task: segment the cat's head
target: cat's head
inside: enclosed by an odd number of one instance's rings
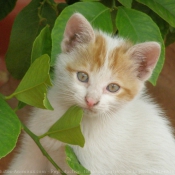
[[[99,116],[105,114],[109,114],[121,108],[134,99],[139,94],[143,87],[145,81],[149,79],[160,55],[160,45],[155,42],[146,42],[134,45],[128,41],[117,37],[112,37],[100,31],[94,31],[89,22],[79,13],[75,13],[69,20],[66,26],[62,43],[62,54],[58,57],[56,78],[57,80],[57,86],[59,90],[59,95],[63,104],[71,106],[72,105],[77,105],[81,107],[91,116]]]

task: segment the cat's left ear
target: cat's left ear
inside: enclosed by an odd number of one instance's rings
[[[160,55],[161,49],[160,44],[156,42],[145,42],[143,43],[137,44],[131,47],[128,51],[131,57],[131,59],[134,59],[134,61],[136,64],[138,76],[140,80],[145,81],[149,79],[156,65]]]
[[[62,43],[62,51],[65,52],[69,52],[73,49],[79,44],[85,44],[95,39],[95,36],[94,31],[91,25],[84,16],[79,13],[76,13],[71,16],[66,25],[65,32],[64,30],[64,35]]]

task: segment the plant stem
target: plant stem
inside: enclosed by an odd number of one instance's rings
[[[67,174],[63,172],[63,171],[54,161],[46,151],[41,144],[39,140],[41,139],[33,133],[21,122],[22,127],[25,132],[31,137],[40,149],[43,154],[52,164],[57,170],[59,170],[62,175],[67,175]]]
[[[40,23],[44,22],[42,21],[47,21],[47,19],[43,17],[42,16],[42,10],[44,6],[46,3],[54,10],[57,15],[58,15],[57,4],[54,2],[49,1],[51,0],[42,0],[44,1],[40,2],[40,6],[38,8],[38,16],[40,20]]]
[[[45,134],[38,136],[39,139],[41,139],[48,135],[46,132]]]
[[[47,19],[42,17],[42,9],[47,0],[42,0],[44,1],[40,2],[40,6],[38,8],[38,16],[40,20],[40,23],[42,23],[42,22],[47,20]]]
[[[14,97],[14,94],[10,94],[12,95],[6,96],[3,98],[6,100],[8,100]]]
[[[57,4],[54,2],[49,1],[51,0],[46,0],[46,1],[56,13],[58,16],[58,13]]]
[[[114,9],[116,5],[115,4],[115,0],[111,1],[113,2],[112,6]]]

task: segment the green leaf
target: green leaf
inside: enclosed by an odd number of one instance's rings
[[[14,112],[9,106],[3,99],[0,95],[0,160],[3,156],[4,157],[14,149],[16,145],[18,138],[19,135],[21,130],[21,125],[19,120],[17,116]]]
[[[83,116],[83,112],[81,108],[77,106],[71,106],[66,112],[48,131],[48,132],[43,135],[44,136],[48,135],[50,137],[61,141],[67,143],[75,145],[79,145],[79,146],[83,147],[85,142],[84,138],[82,134],[80,124]]]
[[[136,0],[139,2],[147,6],[155,12],[166,21],[172,26],[175,27],[175,1],[173,0]]]
[[[50,67],[49,62],[50,59],[48,55],[44,55],[39,58],[35,60],[23,78],[15,91],[11,96],[13,97],[14,96],[20,101],[27,104],[41,108],[45,109],[49,109],[51,110],[53,109],[48,100],[46,96],[47,86],[51,86],[50,78],[49,75],[49,71]]]
[[[18,105],[15,109],[16,111],[21,109],[26,106],[26,104],[20,101],[19,100]]]
[[[148,7],[142,4],[135,1],[134,1],[132,5],[132,9],[133,8],[139,11],[143,12],[152,18],[152,20],[156,23],[159,28],[162,35],[162,37],[164,40],[166,35],[167,35],[169,28],[169,24],[157,14]]]
[[[0,3],[0,20],[1,20],[7,16],[13,9],[15,7],[16,3],[17,0],[1,0]]]
[[[127,38],[131,40],[132,42],[136,43],[148,41],[156,41],[160,43],[162,48],[161,49],[161,54],[158,62],[151,78],[150,77],[150,82],[154,85],[155,85],[158,77],[162,69],[164,63],[165,49],[164,42],[161,36],[161,34],[159,29],[157,26],[149,16],[143,13],[136,10],[131,9],[127,9],[123,7],[119,7],[116,20],[116,24],[118,28],[119,32],[119,35],[125,38]]]
[[[10,39],[9,47],[6,56],[6,64],[9,71],[12,75],[14,77],[18,79],[21,79],[24,75],[28,69],[31,63],[31,56],[32,46],[35,39],[38,35],[43,27],[45,27],[47,24],[52,28],[56,18],[57,13],[48,2],[51,2],[48,0],[49,1],[39,0],[32,0],[29,5],[26,6],[17,16],[14,22],[11,34]]]
[[[152,11],[148,14],[153,20],[157,25],[158,26],[161,33],[163,39],[165,39],[166,36],[169,30],[169,24],[159,16],[151,10]]]
[[[56,20],[55,25],[53,29],[51,35],[52,39],[52,43],[51,62],[51,66],[53,66],[55,62],[56,58],[59,53],[61,53],[61,47],[60,47],[62,39],[63,39],[63,35],[65,27],[66,24],[68,20],[73,13],[78,12],[84,15],[91,23],[95,28],[100,29],[109,33],[112,33],[113,29],[112,24],[110,13],[110,9],[106,7],[100,3],[96,2],[79,2],[65,8]]]
[[[131,8],[132,2],[132,0],[118,0],[122,5],[128,8]]]
[[[67,164],[69,165],[71,169],[75,171],[78,175],[90,175],[90,171],[86,169],[86,168],[82,166],[78,160],[76,155],[75,154],[73,150],[70,146],[66,145],[65,147],[66,159]]]
[[[46,26],[42,29],[40,33],[36,38],[33,44],[31,58],[31,62],[32,64],[35,60],[36,59],[42,55],[45,54],[49,54],[47,55],[51,56],[51,35],[50,30],[48,25]]]

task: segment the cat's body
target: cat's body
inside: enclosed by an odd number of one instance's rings
[[[125,175],[129,174],[136,175],[153,175],[157,174],[162,175],[175,175],[175,140],[171,129],[167,120],[159,107],[150,100],[144,93],[144,83],[150,76],[155,66],[160,53],[160,45],[154,42],[146,42],[141,44],[133,45],[127,41],[119,38],[113,38],[101,32],[94,32],[92,28],[85,18],[79,14],[74,14],[68,22],[65,31],[62,47],[63,52],[59,57],[56,67],[56,75],[54,85],[50,90],[48,96],[55,111],[35,109],[31,116],[28,126],[36,135],[42,135],[63,115],[70,106],[77,105],[84,109],[84,117],[81,125],[83,134],[85,138],[85,146],[82,148],[78,146],[72,146],[81,164],[91,171],[91,175],[106,174]],[[19,170],[18,174],[28,174],[21,171],[32,171],[36,174],[46,173],[59,174],[42,154],[38,148],[29,136],[25,135],[21,151],[14,160],[12,164],[9,168],[12,172]],[[63,170],[67,170],[67,174],[71,174],[71,171],[65,163],[64,144],[49,137],[46,137],[41,140],[43,146]]]

